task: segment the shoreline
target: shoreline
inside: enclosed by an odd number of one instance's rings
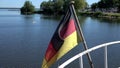
[[[78,12],[79,15],[88,16],[94,17],[103,18],[116,19],[120,19],[120,13],[109,13],[97,12]]]

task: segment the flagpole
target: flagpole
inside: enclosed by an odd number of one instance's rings
[[[73,3],[74,5],[74,1],[71,1],[70,6],[71,9],[69,10],[72,10],[74,14],[76,22],[78,22],[75,24],[79,27],[78,28],[79,33],[78,31],[79,35],[83,41],[84,49],[87,50],[88,48],[84,37],[81,29],[77,15],[75,11],[74,7]],[[91,68],[94,68],[94,66],[92,62],[92,60],[90,54],[91,53],[87,53],[87,55],[89,62]]]

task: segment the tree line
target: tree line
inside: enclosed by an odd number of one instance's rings
[[[91,6],[92,10],[95,11],[97,9],[102,10],[100,11],[108,10],[108,11],[112,9],[118,11],[116,12],[120,12],[120,0],[101,0],[97,3],[93,3]]]
[[[42,13],[49,14],[63,14],[66,10],[69,5],[69,4],[71,0],[58,0],[54,1],[43,1],[40,5],[40,11],[42,11]],[[21,14],[31,14],[35,13],[35,8],[30,1],[26,1],[21,9]],[[75,6],[76,11],[81,10],[87,7],[88,5],[86,1],[84,0],[74,0],[75,2],[74,6]],[[39,11],[38,12],[39,14]]]
[[[53,13],[57,14],[61,14],[65,12],[69,5],[71,0],[56,0],[55,2],[53,1],[43,1],[40,6],[40,8],[44,11],[42,12],[52,14],[50,13],[54,14]],[[88,5],[86,1],[84,0],[74,0],[75,4],[74,4],[76,11],[86,8]]]

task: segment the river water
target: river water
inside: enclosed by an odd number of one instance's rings
[[[43,15],[36,14],[34,15],[20,15],[20,13],[19,11],[15,11],[7,10],[3,9],[5,10],[0,10],[0,68],[41,68],[42,60],[43,58],[49,42],[56,28],[59,23],[60,19],[60,17],[47,16]],[[120,21],[114,21],[111,19],[96,18],[79,16],[80,24],[86,41],[88,46],[88,48],[90,48],[99,44],[100,44],[113,41],[120,40]],[[119,51],[120,49],[120,45],[114,45],[116,46],[112,46],[108,47],[108,58],[109,68],[116,68],[120,67],[120,55]],[[94,64],[96,68],[103,68],[104,66],[104,60],[103,62],[104,55],[103,57],[104,52],[103,49],[100,49],[96,51],[91,53],[91,56]],[[61,59],[57,62],[54,64],[53,64],[51,68],[55,68],[69,58],[75,55],[84,50],[82,44],[81,44],[73,49]],[[79,67],[79,63],[77,59],[76,61],[67,66],[66,68],[77,68]],[[89,68],[89,65],[86,56],[84,56],[84,66],[85,68]]]

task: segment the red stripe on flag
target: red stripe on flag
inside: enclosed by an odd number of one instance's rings
[[[70,19],[69,23],[67,25],[63,26],[63,27],[60,32],[61,37],[64,39],[75,31],[76,31],[75,24],[74,25],[74,20],[72,19]]]
[[[53,45],[50,41],[50,43],[47,50],[45,55],[46,61],[48,61],[57,53],[53,47]]]

